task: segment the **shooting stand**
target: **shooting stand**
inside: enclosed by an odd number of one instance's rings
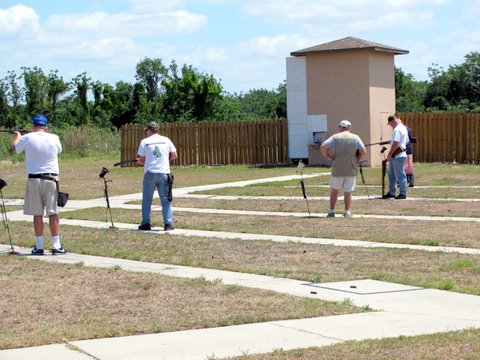
[[[382,194],[381,198],[384,198],[385,194],[385,190],[386,184],[385,180],[387,172],[387,161],[385,157],[385,152],[387,149],[386,147],[382,147],[382,150],[379,152],[381,153],[383,157],[382,162]]]
[[[9,253],[15,255],[20,253],[13,248],[12,240],[8,222],[6,209],[5,206],[3,194],[2,190],[4,186],[7,186],[7,183],[2,179],[0,179],[0,191],[1,203],[0,205],[4,227],[7,231],[9,239],[9,241],[11,249]]]
[[[365,179],[363,171],[363,163],[366,163],[366,161],[360,161],[358,164],[359,170],[361,177],[362,183],[364,184],[367,195],[368,200],[370,200],[370,198],[368,188]]]
[[[115,228],[113,221],[113,219],[109,200],[108,189],[108,182],[112,182],[111,180],[107,180],[106,181],[105,176],[109,171],[107,168],[103,167],[101,172],[98,178],[102,178],[104,182],[104,196],[107,208],[107,212],[109,212],[111,225],[110,228]]]
[[[388,149],[384,146],[382,146],[380,153],[383,157],[382,162],[382,181],[381,179],[382,187],[382,193],[381,198],[384,198],[385,194],[385,188],[386,186],[385,179],[387,172],[387,161],[385,157],[385,151]],[[374,145],[383,145],[390,144],[390,141],[381,141],[376,143],[366,144],[365,147],[366,147]],[[362,182],[363,180],[363,175],[361,165],[360,163],[360,171],[362,175]]]
[[[298,174],[299,172],[300,176],[300,183],[302,191],[303,197],[305,199],[307,207],[308,213],[309,215],[305,218],[315,218],[315,216],[312,216],[310,210],[307,196],[304,183],[303,173],[303,169],[305,165],[302,161],[299,161],[298,166],[297,164],[297,169],[296,173]]]

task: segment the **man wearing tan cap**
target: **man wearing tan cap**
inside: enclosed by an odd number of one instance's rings
[[[359,136],[350,132],[351,124],[349,120],[343,120],[338,123],[339,132],[329,138],[321,144],[320,151],[325,158],[332,161],[332,170],[329,184],[331,188],[330,199],[330,208],[327,217],[335,217],[335,207],[340,189],[344,190],[344,217],[352,217],[351,211],[352,193],[355,188],[358,171],[357,164],[367,153],[365,146]]]
[[[171,173],[170,172],[170,160],[175,160],[177,157],[177,151],[171,140],[167,137],[159,135],[160,126],[155,122],[150,122],[145,128],[147,137],[140,142],[138,150],[138,163],[144,166],[143,190],[142,203],[142,221],[138,228],[140,230],[151,230],[151,207],[154,193],[156,189],[160,197],[162,208],[162,213],[165,231],[174,230],[172,206],[169,197]]]

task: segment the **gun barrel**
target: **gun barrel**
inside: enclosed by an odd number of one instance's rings
[[[137,161],[137,159],[129,159],[131,160],[121,161],[114,164],[114,167],[125,165],[131,163],[136,163]]]
[[[22,135],[29,133],[31,132],[27,130],[7,130],[1,129],[0,132],[8,133],[12,134],[16,132],[18,132]]]
[[[383,145],[390,144],[390,141],[382,141],[378,142],[369,144],[366,144],[365,147],[376,145]]]

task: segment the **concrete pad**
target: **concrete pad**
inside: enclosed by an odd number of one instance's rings
[[[173,359],[204,360],[210,357],[223,357],[270,352],[276,349],[291,349],[303,347],[327,345],[341,341],[314,333],[307,333],[297,328],[271,322],[227,327],[194,330],[137,336],[125,338],[117,338],[81,341],[71,343],[99,359],[106,360],[140,359],[144,360]]]
[[[464,328],[466,324],[438,318],[427,317],[420,315],[407,315],[400,313],[371,312],[367,313],[295,320],[289,320],[216,328],[193,330],[119,338],[89,340],[71,342],[77,347],[99,359],[106,360],[121,359],[178,359],[203,360],[209,357],[227,357],[271,352],[277,349],[287,350],[317,346],[324,346],[349,340],[360,340],[403,336],[412,336],[444,331],[450,331]]]
[[[345,281],[337,282],[333,282],[314,284],[309,284],[310,287],[317,289],[325,289],[337,291],[353,295],[375,295],[395,292],[410,291],[420,290],[424,288],[380,281],[366,279],[364,280]]]
[[[55,345],[50,345],[26,348],[3,350],[0,351],[0,359],[3,360],[72,360],[92,360],[92,357],[77,350],[73,349],[66,344],[53,344]]]

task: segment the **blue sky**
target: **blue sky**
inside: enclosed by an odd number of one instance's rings
[[[104,1],[28,0],[21,1],[0,0],[0,78],[4,78],[11,69],[21,74],[20,67],[39,67],[46,73],[57,69],[67,82],[84,71],[91,79],[114,84],[119,81],[134,82],[136,64],[144,58],[160,58],[166,66],[174,59],[179,65],[187,64],[220,80],[225,90],[231,93],[247,92],[252,89],[275,89],[285,78],[285,58],[293,51],[350,36],[376,42],[410,51],[408,55],[395,56],[396,65],[419,80],[428,80],[428,66],[436,64],[444,68],[463,63],[465,55],[473,51],[480,51],[480,0],[335,0],[108,0]]]

